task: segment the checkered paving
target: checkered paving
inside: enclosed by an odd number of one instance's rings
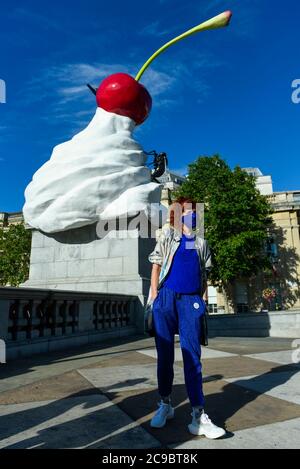
[[[172,398],[175,409],[175,419],[168,422],[164,429],[157,430],[150,427],[150,421],[157,407],[156,353],[153,339],[141,339],[92,351],[49,357],[36,365],[34,358],[23,361],[19,370],[16,364],[0,367],[0,448],[209,448],[300,448],[300,381],[299,364],[293,363],[291,341],[284,339],[212,339],[208,348],[203,348],[202,359],[207,412],[215,423],[226,427],[227,437],[221,440],[213,441],[190,435],[187,430],[191,412],[184,383],[182,357],[179,342],[176,345],[173,394]]]

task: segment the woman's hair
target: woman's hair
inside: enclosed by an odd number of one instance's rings
[[[170,224],[171,226],[176,228],[177,226],[177,229],[182,226],[182,222],[181,220],[182,214],[184,210],[184,206],[187,205],[186,209],[187,208],[191,209],[195,212],[197,203],[192,198],[184,197],[183,196],[178,198],[174,201],[170,207],[169,211],[170,215]]]

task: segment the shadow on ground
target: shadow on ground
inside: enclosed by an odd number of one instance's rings
[[[8,364],[0,364],[0,380],[25,374],[32,372],[33,368],[36,368],[59,363],[66,363],[71,362],[75,365],[70,369],[74,369],[78,368],[76,361],[84,361],[85,359],[98,358],[101,360],[104,358],[108,358],[125,351],[132,351],[141,350],[144,348],[148,348],[154,344],[153,340],[144,335],[139,335],[137,336],[131,336],[119,339],[113,339],[97,344],[93,344],[72,349],[53,352],[46,354],[37,355],[32,357],[25,358],[27,357],[17,359],[7,363]],[[119,347],[119,349],[105,352],[106,349]],[[142,345],[138,345],[139,341],[143,341]],[[127,346],[126,349],[122,348],[123,344]],[[146,338],[146,346],[143,344]],[[1,380],[0,382],[0,393],[1,391]],[[132,346],[128,347],[128,344],[132,344]]]
[[[190,406],[187,401],[185,385],[175,385],[173,391],[173,404],[176,408],[176,417],[162,430],[151,429],[150,420],[158,399],[157,390],[138,390],[113,392],[111,388],[99,391],[93,387],[81,393],[70,394],[65,398],[45,403],[31,403],[28,409],[19,410],[17,405],[14,412],[0,417],[0,440],[19,435],[18,441],[2,444],[1,448],[78,448],[82,447],[93,448],[126,448],[151,447],[166,447],[173,444],[179,444],[195,438],[187,432],[187,425],[190,421]],[[286,366],[279,366],[264,374],[248,380],[249,385],[255,385],[259,379],[260,393],[238,385],[225,383],[220,375],[208,377],[206,381],[206,409],[212,419],[221,426],[231,421],[229,431],[256,426],[297,417],[294,412],[295,405],[262,394],[288,381],[299,370]],[[261,399],[263,399],[259,407],[262,413],[250,406]],[[37,436],[31,436],[35,427],[45,424],[47,428],[37,429]],[[156,439],[151,441],[145,441],[149,434]],[[240,423],[234,423],[238,413]],[[118,411],[119,407],[130,419]],[[80,414],[79,409],[84,409],[85,415]],[[138,424],[131,426],[131,419]],[[139,425],[148,432],[141,432]],[[143,377],[138,382],[146,382]],[[118,389],[124,384],[119,382]],[[272,380],[268,379],[272,373]],[[132,385],[137,383],[134,379]],[[286,410],[290,408],[290,414]],[[31,435],[25,433],[30,431]]]

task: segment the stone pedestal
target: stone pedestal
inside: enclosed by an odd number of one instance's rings
[[[36,230],[32,231],[32,242],[29,280],[20,287],[33,288],[41,288],[89,292],[125,294],[139,296],[142,309],[149,292],[151,269],[151,265],[148,260],[148,256],[155,246],[155,237],[142,238],[139,229],[113,230],[100,238],[97,233],[97,224],[52,235],[48,235]],[[152,237],[155,231],[152,226]]]

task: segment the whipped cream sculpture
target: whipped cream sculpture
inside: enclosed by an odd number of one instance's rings
[[[49,234],[77,228],[92,224],[102,219],[107,220],[135,215],[143,211],[148,216],[152,215],[148,208],[154,203],[159,204],[161,196],[161,185],[151,181],[151,171],[146,165],[147,157],[140,145],[133,139],[133,132],[136,126],[142,124],[151,112],[152,99],[148,91],[139,81],[145,71],[156,57],[178,41],[201,31],[223,27],[229,24],[232,14],[227,11],[193,28],[164,45],[145,63],[135,78],[123,73],[118,73],[105,78],[97,90],[88,85],[96,96],[98,108],[90,124],[70,140],[55,147],[51,157],[34,175],[31,182],[25,190],[25,203],[23,210],[25,222],[32,227]]]

